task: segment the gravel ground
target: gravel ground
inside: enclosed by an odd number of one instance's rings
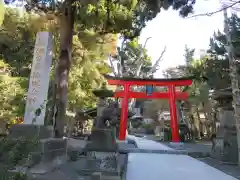
[[[218,160],[211,158],[203,158],[199,159],[199,160],[219,170],[223,172],[240,180],[240,168],[239,166],[229,165],[223,164]]]

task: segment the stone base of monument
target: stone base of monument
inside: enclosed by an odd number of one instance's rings
[[[236,135],[233,135],[229,133],[231,132],[228,132],[228,135],[225,135],[226,138],[223,141],[223,151],[221,159],[222,163],[227,164],[237,165],[238,163],[238,150],[237,139]]]
[[[215,158],[219,159],[224,164],[237,165],[238,163],[238,151],[237,138],[236,133],[233,132],[235,131],[225,130],[223,134],[223,136],[218,136],[215,140],[216,145],[211,154],[212,157]]]
[[[238,159],[237,148],[237,144],[231,144],[231,146],[228,145],[229,141],[228,139],[228,143],[224,142],[224,141],[223,137],[222,139],[218,138],[217,140],[216,138],[216,146],[214,150],[212,151],[211,156],[212,157],[220,160],[222,164],[235,165],[239,164],[238,163]]]
[[[217,127],[217,131],[216,133],[217,139],[219,142],[216,148],[216,152],[211,153],[216,157],[221,157],[219,158],[223,163],[232,164],[237,164],[238,160],[238,154],[237,137],[237,133],[236,124],[234,116],[234,110],[232,106],[233,95],[232,94],[232,89],[230,88],[224,88],[226,89],[221,89],[213,91],[211,96],[213,97],[211,98],[215,100],[219,103],[217,104],[218,112],[219,126]]]
[[[29,156],[26,166],[30,167],[34,166],[38,166],[38,168],[35,167],[35,170],[43,173],[48,171],[51,169],[50,166],[53,167],[57,165],[61,164],[67,161],[67,141],[66,139],[54,138],[52,136],[52,129],[48,127],[35,125],[19,124],[21,125],[14,125],[10,128],[8,138],[19,141],[21,137],[25,137],[26,139],[39,141],[36,148],[32,150],[32,151]]]
[[[15,125],[11,125],[13,126],[9,129],[9,133],[8,137],[13,138],[25,137],[31,139],[36,138],[40,139],[44,139],[48,138],[53,137],[53,132],[51,127],[49,127],[42,125],[24,124],[17,124]]]
[[[89,141],[84,149],[84,154],[78,157],[73,166],[77,172],[83,176],[89,176],[93,179],[112,179],[110,180],[118,179],[122,179],[122,175],[124,170],[124,166],[126,163],[127,154],[120,154],[118,149],[118,145],[116,141],[114,130],[110,129],[93,129]]]
[[[31,153],[31,154],[30,162],[33,164],[37,164],[41,163],[50,162],[56,159],[65,159],[66,162],[67,158],[67,140],[54,138],[49,138],[47,139],[41,139],[38,146],[36,150]]]
[[[95,151],[102,152],[100,151],[107,152],[116,152],[118,148],[116,141],[115,133],[113,129],[99,129],[95,128],[92,132],[89,138],[89,142],[86,146],[86,151]]]

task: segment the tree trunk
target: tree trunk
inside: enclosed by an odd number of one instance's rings
[[[213,111],[213,116],[212,114],[213,119],[212,124],[212,134],[216,134],[217,132],[216,121],[217,123],[217,111],[215,108]]]
[[[211,127],[209,122],[211,121],[212,122],[210,118],[211,118],[209,113],[205,111],[207,110],[206,109],[203,105],[204,109],[203,107],[204,111],[203,114],[204,112],[205,122],[204,121],[203,125],[205,128],[203,129],[207,131],[207,137],[210,137],[211,135]]]
[[[211,105],[209,101],[205,102],[206,103],[202,102],[202,106],[204,111],[205,120],[205,124],[207,132],[208,137],[210,137],[211,136],[214,123],[213,124],[214,118],[212,115],[212,111],[213,107],[212,109]]]
[[[63,4],[60,19],[60,55],[58,65],[56,71],[57,76],[56,77],[57,86],[56,95],[56,102],[57,112],[56,116],[55,135],[57,137],[62,137],[64,134],[64,130],[66,111],[68,99],[68,78],[71,64],[72,44],[74,21],[75,8],[72,4],[72,0],[66,0]]]
[[[195,134],[197,138],[200,138],[200,131],[199,126],[200,128],[200,115],[198,107],[196,107],[196,114],[197,118],[196,118],[194,123],[195,127]]]
[[[228,53],[229,65],[230,75],[232,91],[232,95],[233,99],[232,103],[234,110],[234,118],[236,125],[237,142],[238,156],[238,164],[240,165],[240,122],[240,94],[238,76],[238,67],[237,60],[234,53],[234,48],[232,42],[231,33],[228,20],[227,9],[225,8],[223,12],[224,12],[224,31],[226,35],[227,42],[227,46],[226,49]]]

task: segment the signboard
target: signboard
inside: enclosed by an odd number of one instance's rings
[[[153,92],[153,85],[147,85],[146,88],[146,94],[149,96],[151,96]]]
[[[29,83],[28,95],[27,95],[25,111],[24,120],[24,124],[32,124],[32,123],[40,125],[44,125],[44,121],[46,104],[49,84],[49,79],[50,71],[52,60],[52,35],[48,32],[38,32],[37,37],[35,45],[34,54],[31,72]],[[35,116],[36,117],[35,113],[37,109],[38,109],[41,108],[41,114],[34,120]]]

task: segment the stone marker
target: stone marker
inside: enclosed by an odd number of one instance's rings
[[[17,139],[21,137],[25,137],[28,139],[35,139],[39,140],[38,146],[30,155],[29,161],[28,163],[32,165],[40,164],[42,165],[39,172],[44,172],[52,170],[49,168],[42,169],[42,167],[46,167],[43,164],[49,163],[51,167],[62,163],[67,160],[67,139],[59,139],[53,138],[53,128],[51,127],[44,126],[45,111],[49,82],[50,69],[52,61],[52,35],[48,32],[38,32],[34,52],[31,75],[29,83],[28,96],[27,96],[24,119],[24,124],[20,124],[14,125],[10,128],[8,138]],[[36,110],[40,110],[40,112],[36,113]]]
[[[44,125],[45,111],[46,107],[47,93],[48,95],[49,80],[50,72],[52,61],[52,35],[48,32],[39,32],[37,35],[34,51],[34,55],[33,60],[31,73],[29,82],[29,86],[27,98],[26,103],[24,119],[24,124],[33,124]],[[35,111],[40,107],[41,111],[40,115],[36,117]]]

